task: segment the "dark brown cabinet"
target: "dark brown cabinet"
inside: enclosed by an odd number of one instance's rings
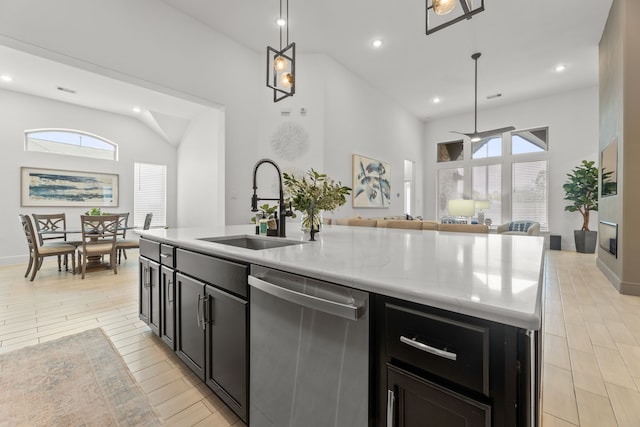
[[[425,426],[425,420],[429,420],[427,425],[455,427],[478,426],[491,427],[491,409],[489,405],[481,403],[406,371],[388,364],[387,373],[387,387],[388,426],[409,427],[420,427]]]
[[[247,343],[248,313],[247,288],[248,266],[238,263],[177,248],[176,253],[175,293],[176,303],[176,351],[179,357],[246,423],[248,418],[248,347]]]
[[[158,335],[160,334],[160,274],[159,253],[159,244],[141,238],[140,243],[139,272],[139,318],[146,323],[147,323],[153,332]]]
[[[205,285],[204,283],[178,272],[176,275],[176,352],[179,357],[203,382],[205,378],[205,336],[202,307],[204,298]]]
[[[160,336],[167,346],[175,351],[176,340],[175,339],[176,293],[175,279],[175,247],[163,243],[160,248],[160,259],[161,263],[160,272],[160,310],[161,314],[160,319]]]
[[[468,427],[490,427],[537,426],[537,396],[532,396],[531,390],[538,390],[536,372],[539,346],[537,332],[528,332],[518,328],[439,309],[424,306],[378,295],[376,305],[377,367],[376,390],[377,400],[376,425],[405,427],[429,425],[435,427],[463,426]]]

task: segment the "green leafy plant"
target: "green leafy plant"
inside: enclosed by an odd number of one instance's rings
[[[346,195],[350,195],[351,187],[343,186],[340,182],[336,182],[325,174],[319,173],[312,168],[306,174],[299,178],[291,174],[283,173],[283,180],[286,190],[287,195],[292,204],[293,208],[301,212],[305,212],[310,213],[312,206],[315,212],[326,211],[332,211],[346,203]]]
[[[101,211],[101,208],[93,208],[85,212],[86,215],[94,216],[98,216],[107,215],[107,213]]]
[[[276,212],[278,208],[278,205],[271,206],[268,204],[262,204],[264,205],[258,207],[259,211],[263,213],[267,219],[274,217]],[[256,218],[254,215],[251,219],[251,222],[254,223],[256,222]]]
[[[582,231],[589,231],[589,215],[590,211],[598,211],[598,169],[594,165],[595,161],[589,161],[583,160],[581,164],[568,173],[568,181],[562,186],[566,194],[564,199],[570,201],[572,204],[565,206],[564,210],[571,212],[580,212],[583,217]]]

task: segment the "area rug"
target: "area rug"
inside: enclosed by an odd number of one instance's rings
[[[109,339],[101,329],[93,329],[84,332],[0,355],[0,426],[157,426],[162,424],[153,408]]]

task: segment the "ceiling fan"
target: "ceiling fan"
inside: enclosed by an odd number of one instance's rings
[[[476,142],[481,140],[481,139],[500,134],[506,132],[510,131],[515,130],[515,127],[511,126],[501,128],[478,132],[477,129],[477,80],[477,61],[481,54],[482,53],[474,53],[471,57],[475,62],[475,92],[474,115],[474,132],[470,133],[466,133],[454,131],[450,132],[468,136],[472,142]]]

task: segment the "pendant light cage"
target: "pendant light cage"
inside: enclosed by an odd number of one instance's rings
[[[426,8],[426,34],[428,35],[461,21],[471,19],[473,15],[484,11],[484,0],[425,0]]]
[[[286,0],[284,12],[283,9],[283,0],[280,0],[280,17],[279,21],[284,21],[284,25],[280,25],[280,43],[277,49],[267,45],[266,78],[266,85],[273,90],[273,101],[277,102],[295,94],[296,75],[295,74],[295,43],[289,43],[289,0]],[[286,32],[286,41],[283,45],[283,31]]]

